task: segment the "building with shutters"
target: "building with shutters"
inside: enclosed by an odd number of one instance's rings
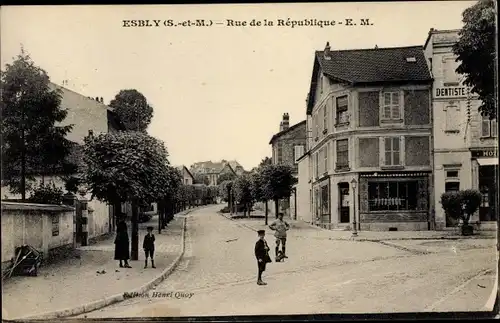
[[[498,209],[497,193],[498,189],[498,128],[496,119],[492,120],[487,116],[481,116],[477,109],[481,104],[476,95],[470,94],[470,89],[463,84],[463,76],[455,72],[459,63],[455,61],[456,57],[452,51],[452,46],[458,39],[458,30],[437,30],[431,29],[424,46],[424,50],[430,71],[434,79],[432,94],[432,107],[434,118],[433,126],[434,140],[434,197],[435,201],[434,220],[437,230],[455,227],[457,223],[445,215],[440,203],[441,194],[447,191],[452,191],[468,189],[478,189],[483,195],[483,201],[477,214],[471,218],[471,222],[481,222],[481,229],[495,228]]]
[[[355,220],[358,230],[428,230],[430,226],[429,214],[432,207],[432,129],[431,92],[432,80],[424,55],[422,46],[333,51],[327,42],[325,50],[315,52],[312,74],[307,102],[307,125],[308,133],[307,152],[299,161],[299,201],[309,200],[311,223],[332,229],[351,229]]]
[[[306,140],[306,122],[305,120],[290,127],[289,113],[284,113],[280,125],[279,132],[272,137],[269,143],[272,147],[272,163],[275,164],[289,165],[292,169],[292,173],[295,178],[298,178],[298,159],[303,156],[305,152]],[[297,216],[297,209],[296,184],[295,186],[292,195],[288,201],[283,201],[283,211],[288,212],[291,217],[295,219]]]

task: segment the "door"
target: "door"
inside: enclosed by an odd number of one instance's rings
[[[496,194],[497,190],[496,175],[498,171],[498,166],[489,165],[487,166],[480,166],[479,171],[479,189],[483,197],[482,202],[479,209],[479,217],[481,222],[488,221],[496,221],[496,201]]]
[[[339,186],[338,191],[339,189],[339,211],[340,223],[349,223],[350,219],[349,220],[350,215],[349,194],[349,184],[347,183],[339,183],[338,186]]]

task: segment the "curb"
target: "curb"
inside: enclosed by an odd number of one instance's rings
[[[154,287],[167,278],[175,269],[183,257],[185,252],[185,244],[187,225],[187,218],[184,218],[183,221],[181,239],[181,252],[170,266],[162,272],[162,274],[148,283],[138,288],[108,297],[69,309],[61,310],[30,316],[18,318],[10,319],[10,321],[27,320],[47,320],[75,316],[94,311],[125,300],[136,297]],[[180,213],[177,215],[186,215],[195,210],[194,208]]]
[[[370,242],[393,241],[423,240],[471,240],[478,239],[476,240],[496,239],[496,236],[488,236],[485,235],[481,236],[464,236],[434,237],[421,237],[409,238],[405,237],[397,238],[390,238],[392,237],[378,239],[376,238],[371,238],[351,237],[339,238],[333,237],[329,237],[328,240],[339,241],[349,241]],[[256,232],[257,230],[252,227],[242,223],[238,223],[237,219],[232,219],[232,218],[220,212],[216,212],[221,215],[227,219],[235,222],[238,226],[246,228]],[[326,229],[304,222],[306,224],[310,227],[318,230],[331,232],[331,230]]]

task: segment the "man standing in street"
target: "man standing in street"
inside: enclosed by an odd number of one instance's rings
[[[279,260],[278,257],[279,249],[281,243],[282,246],[282,254],[283,258],[288,258],[285,251],[286,249],[286,242],[287,232],[290,228],[289,224],[285,221],[283,219],[283,213],[279,213],[278,215],[278,219],[272,223],[269,227],[270,227],[270,229],[275,231],[276,242],[276,246],[275,250],[277,261]]]

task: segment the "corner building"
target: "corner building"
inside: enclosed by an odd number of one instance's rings
[[[428,230],[430,226],[429,212],[432,207],[432,167],[431,163],[432,139],[431,89],[432,80],[424,55],[422,46],[332,51],[328,43],[324,50],[316,52],[307,103],[308,152],[299,161],[299,171],[307,170],[306,174],[299,174],[299,182],[301,187],[300,194],[308,194],[305,185],[309,185],[311,222],[322,227],[333,229],[352,229],[354,219],[359,230]],[[299,196],[299,200],[305,200],[304,196]],[[301,163],[310,163],[308,167]]]

